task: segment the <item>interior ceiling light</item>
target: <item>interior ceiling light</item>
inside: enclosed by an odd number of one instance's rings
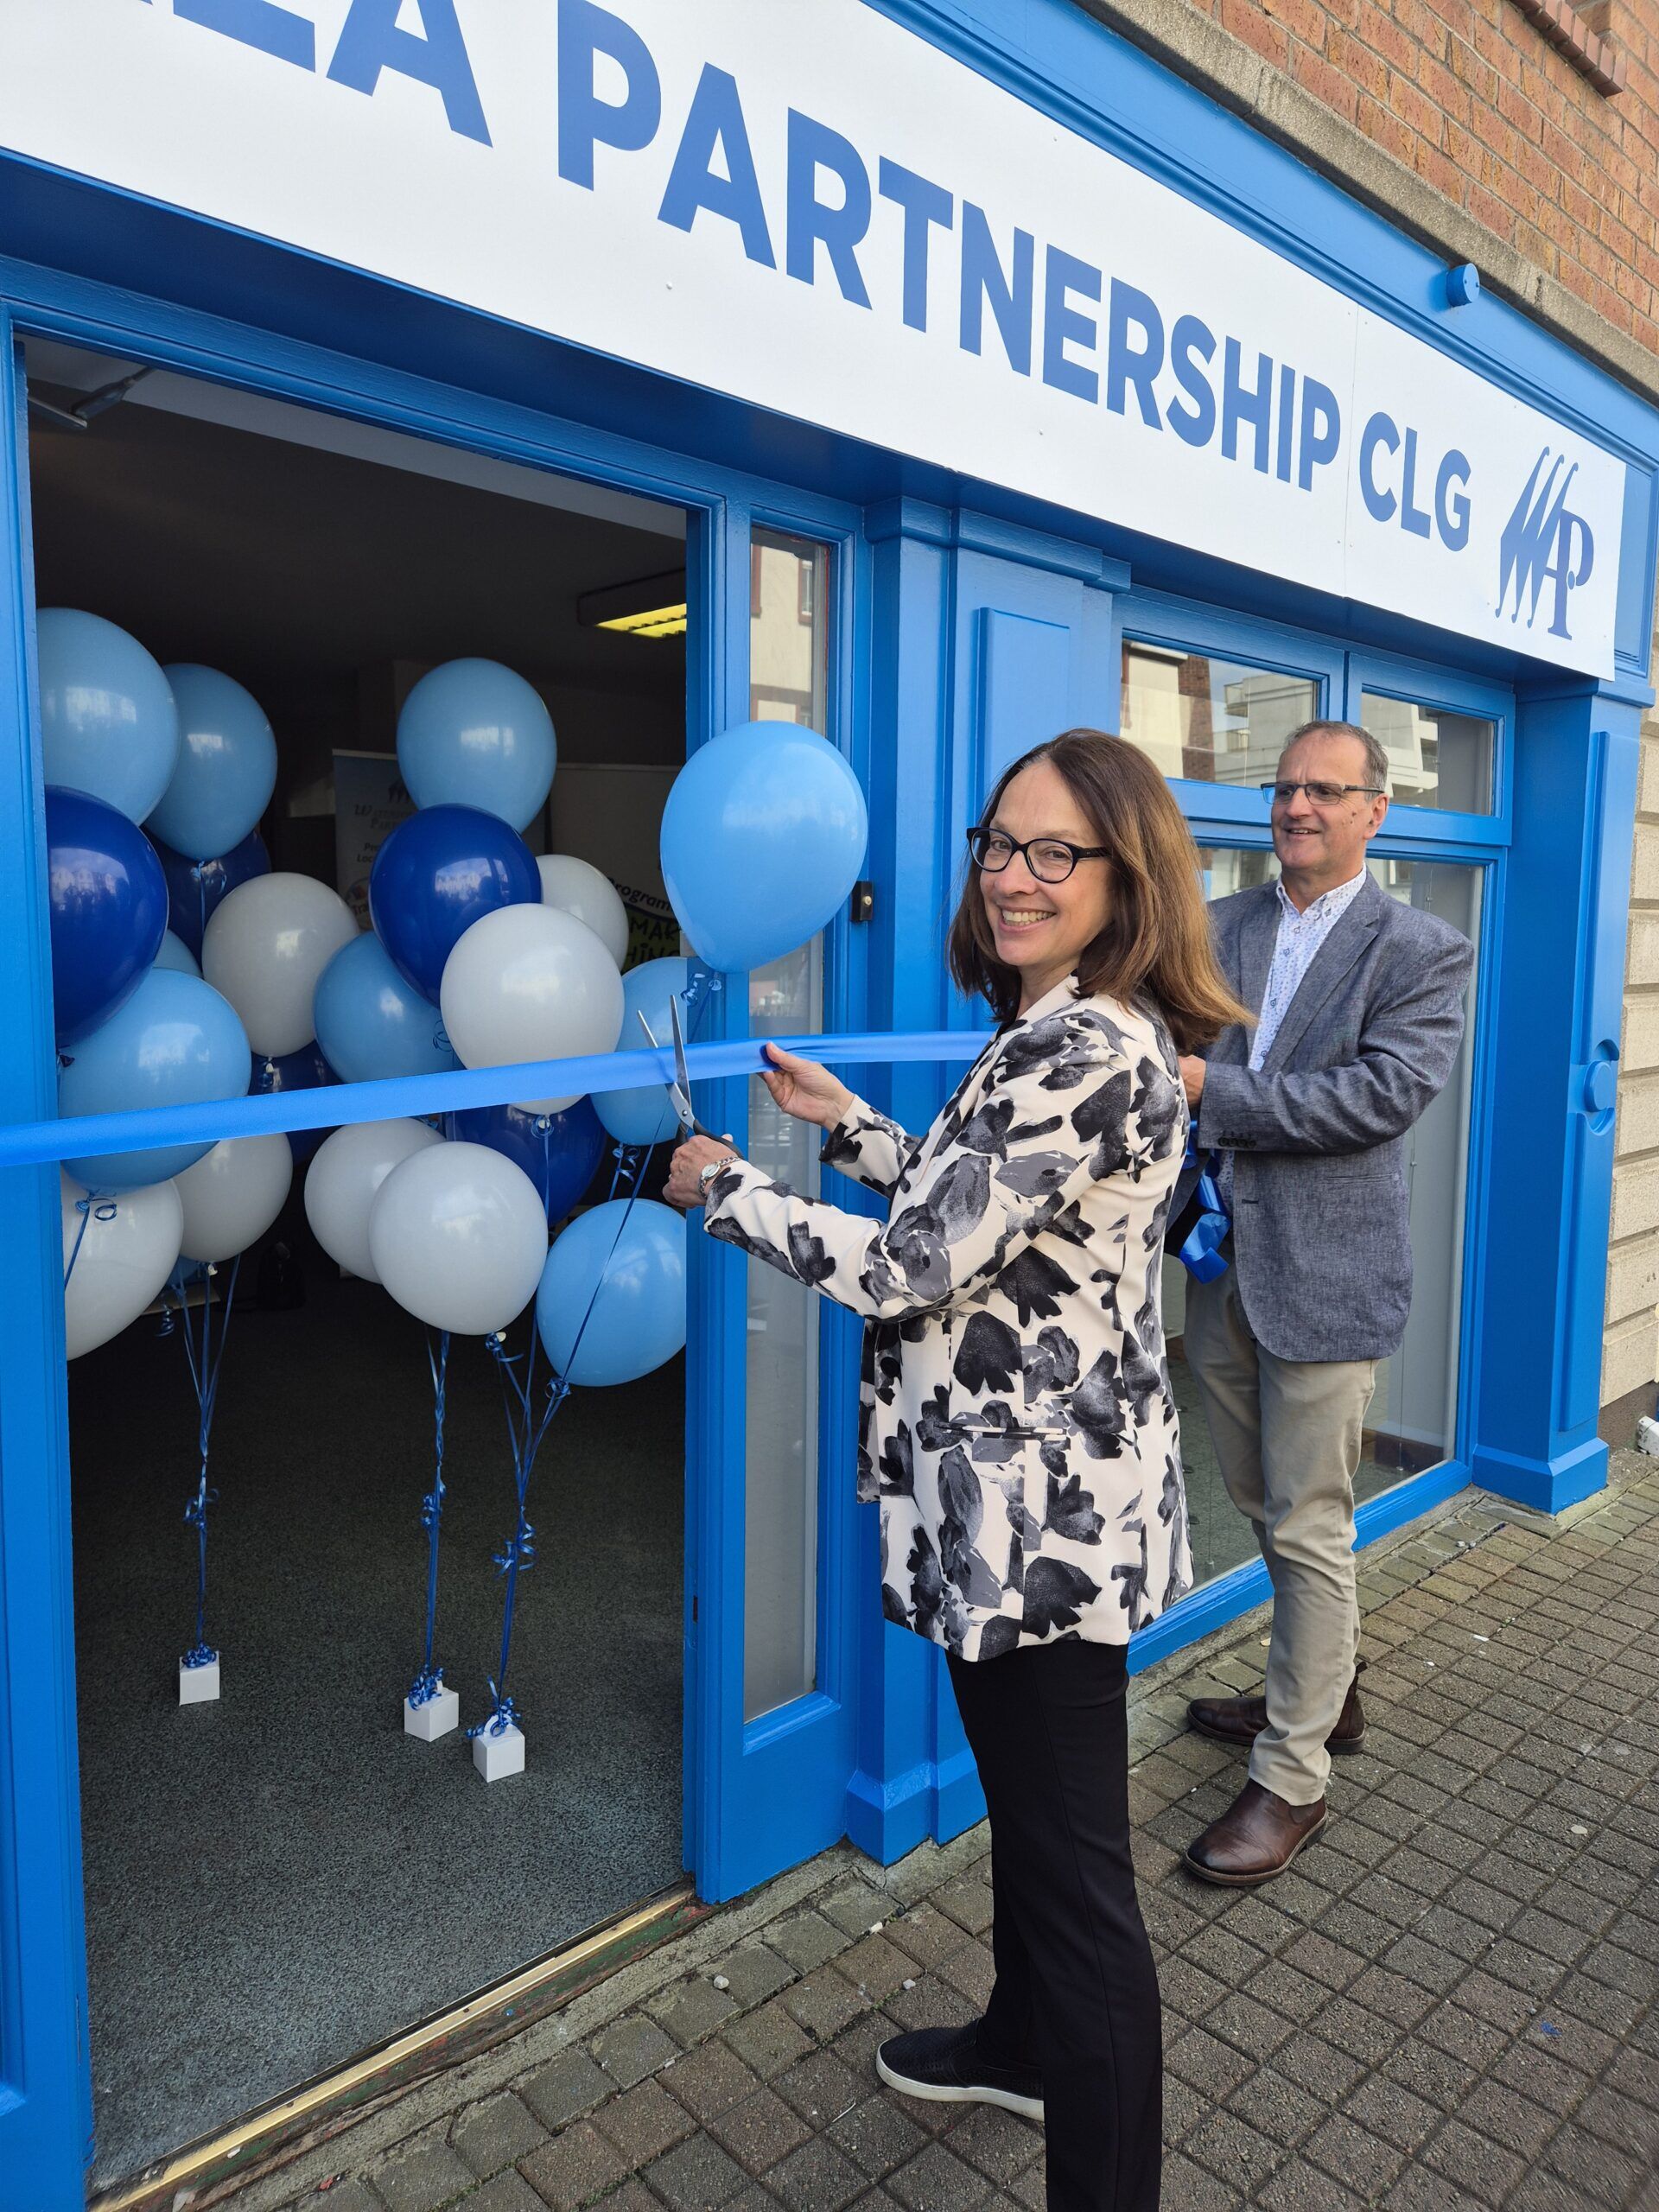
[[[684,634],[688,626],[687,573],[682,569],[583,594],[576,601],[579,623],[653,639]]]

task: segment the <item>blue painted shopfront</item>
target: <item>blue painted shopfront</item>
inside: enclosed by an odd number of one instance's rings
[[[1358,717],[1376,696],[1478,725],[1491,750],[1478,804],[1395,804],[1376,855],[1405,868],[1463,870],[1481,950],[1469,1056],[1459,1251],[1448,1282],[1452,1412],[1430,1459],[1362,1507],[1362,1536],[1372,1539],[1467,1484],[1557,1510],[1604,1481],[1596,1419],[1638,720],[1649,698],[1659,415],[1490,294],[1454,309],[1437,258],[1063,0],[870,0],[881,17],[1179,193],[1278,256],[1618,457],[1627,469],[1611,672],[1594,677],[1076,512],[553,338],[29,158],[0,157],[0,841],[15,864],[0,873],[0,1123],[36,1123],[54,1111],[21,341],[48,338],[677,505],[689,515],[690,746],[749,713],[751,534],[779,531],[828,548],[830,591],[827,734],[856,766],[871,803],[873,918],[827,933],[823,1028],[909,1033],[974,1026],[944,979],[940,947],[964,827],[1001,764],[1058,726],[1119,727],[1127,648],[1174,669],[1189,655],[1284,677],[1321,713]],[[736,1255],[696,1240],[687,1442],[684,1858],[704,1897],[724,1900],[845,1835],[884,1860],[977,1817],[977,1788],[938,1654],[880,1622],[872,1513],[855,1504],[849,1473],[855,1340],[842,1315],[827,1318],[820,1345],[816,1653],[808,1694],[745,1718],[745,1281]],[[0,2202],[19,2212],[62,2212],[80,2202],[92,2111],[86,2033],[58,1206],[53,1166],[20,1164],[0,1135]],[[1255,787],[1178,772],[1174,785],[1200,844],[1241,868],[1270,843]],[[1212,1580],[1138,1642],[1141,1666],[1264,1597],[1259,1566]],[[201,35],[299,45],[307,10],[249,0],[170,0]],[[950,1075],[926,1063],[854,1070],[853,1078],[912,1128],[928,1121]],[[307,1123],[304,1097],[212,1109],[214,1136]],[[747,1085],[732,1075],[706,1091],[705,1117],[743,1137]],[[426,79],[454,122],[470,113],[454,75]],[[741,1037],[743,992],[718,998],[718,1034]],[[436,1106],[416,1084],[379,1111]]]

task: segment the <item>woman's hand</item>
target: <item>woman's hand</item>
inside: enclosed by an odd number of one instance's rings
[[[706,1195],[698,1180],[703,1168],[712,1162],[734,1160],[739,1157],[729,1141],[693,1135],[680,1145],[674,1153],[664,1195],[666,1201],[683,1211],[702,1205]]]
[[[839,1123],[853,1100],[853,1094],[828,1070],[816,1062],[791,1054],[775,1043],[767,1043],[764,1049],[773,1065],[760,1072],[777,1106],[788,1115],[830,1131]]]

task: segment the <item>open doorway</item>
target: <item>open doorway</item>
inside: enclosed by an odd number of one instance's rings
[[[107,2186],[513,1972],[680,1877],[684,1378],[679,1360],[626,1390],[576,1393],[547,1441],[531,1497],[537,1557],[518,1591],[514,1686],[533,1744],[524,1774],[486,1788],[458,1734],[429,1745],[401,1732],[399,1705],[421,1643],[434,1416],[423,1329],[378,1287],[342,1276],[306,1230],[301,1159],[288,1208],[241,1268],[213,1427],[213,1627],[226,1667],[218,1703],[180,1707],[174,1671],[192,1626],[194,1537],[181,1516],[194,1481],[195,1408],[181,1348],[150,1315],[70,1368],[80,1754],[98,2186]],[[119,625],[162,663],[204,663],[251,690],[278,736],[279,780],[261,830],[274,866],[323,880],[359,907],[375,842],[402,815],[394,749],[398,707],[426,669],[461,656],[503,662],[542,693],[556,728],[560,764],[531,849],[576,854],[612,879],[629,911],[629,963],[678,949],[656,861],[660,810],[686,747],[685,517],[680,511],[238,392],[41,342],[29,346],[36,603],[84,609]],[[501,1614],[494,1556],[514,1520],[507,1433],[497,1374],[479,1343],[457,1339],[448,1376],[442,1620],[464,1723],[482,1719]]]

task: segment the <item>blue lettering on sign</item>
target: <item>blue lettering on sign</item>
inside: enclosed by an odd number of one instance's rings
[[[1038,239],[898,161],[864,152],[827,123],[789,108],[783,177],[761,177],[737,76],[711,62],[703,65],[678,131],[658,215],[665,226],[690,234],[702,213],[731,226],[751,264],[776,270],[779,222],[787,276],[814,287],[825,261],[844,302],[868,311],[874,305],[859,256],[880,206],[899,269],[895,308],[906,327],[925,334],[953,232],[959,348],[982,358],[988,305],[1009,369],[1030,378],[1036,338]],[[1128,419],[1132,398],[1138,424],[1236,462],[1247,425],[1251,468],[1306,493],[1344,451],[1343,408],[1330,385],[1256,348],[1247,376],[1245,341],[1188,310],[1171,316],[1150,294],[1052,244],[1044,244],[1040,376],[1049,387]],[[600,148],[625,158],[653,147],[664,124],[663,79],[645,38],[601,0],[557,0],[556,162],[560,179],[588,192],[600,188]],[[372,96],[389,70],[438,92],[451,130],[487,147],[492,141],[454,0],[352,0],[327,73],[332,81]],[[1552,634],[1566,638],[1571,593],[1591,576],[1595,549],[1589,524],[1565,504],[1577,466],[1543,449],[1502,535],[1498,609],[1530,626],[1549,586]],[[1433,462],[1414,427],[1378,409],[1366,420],[1357,447],[1357,489],[1371,519],[1460,554],[1471,542],[1472,466],[1455,447]],[[270,0],[171,0],[174,16],[314,73],[318,67],[315,26],[301,7]],[[399,26],[410,6],[419,12],[419,31]],[[1085,307],[1105,301],[1104,326]]]
[[[1217,342],[1214,334],[1196,316],[1187,313],[1179,317],[1170,338],[1169,357],[1172,371],[1188,403],[1173,399],[1166,404],[1168,424],[1185,443],[1198,449],[1206,446],[1214,435],[1217,419],[1215,394],[1199,364],[1212,361]]]
[[[1045,383],[1092,404],[1098,399],[1098,374],[1071,359],[1065,352],[1068,343],[1093,350],[1096,336],[1096,321],[1069,305],[1071,295],[1098,302],[1102,294],[1102,271],[1051,245],[1046,263],[1043,377]]]
[[[1471,465],[1465,456],[1453,448],[1444,456],[1437,474],[1435,491],[1436,522],[1441,539],[1452,551],[1461,551],[1468,542],[1470,522],[1470,501],[1465,490],[1460,489],[1453,495],[1452,486],[1466,486],[1471,474]]]
[[[314,23],[271,0],[173,0],[176,16],[307,70],[315,69],[315,35]]]
[[[1318,378],[1304,378],[1302,386],[1302,404],[1297,476],[1298,487],[1305,491],[1311,487],[1314,467],[1330,464],[1338,451],[1341,435],[1341,410],[1335,394]]]
[[[870,178],[855,149],[843,136],[792,108],[788,116],[786,201],[786,270],[790,276],[811,285],[816,280],[817,247],[823,244],[844,298],[868,309],[872,305],[856,259],[855,247],[868,228],[872,210]],[[817,174],[823,168],[839,178],[843,194],[836,207],[817,199]]]
[[[978,356],[982,351],[982,306],[988,301],[1011,366],[1020,375],[1029,375],[1031,367],[1034,252],[1034,239],[1028,232],[1014,230],[1012,274],[1005,274],[984,212],[974,203],[963,200],[961,251],[959,343],[962,349]]]
[[[1133,385],[1142,420],[1149,428],[1162,429],[1162,422],[1153,386],[1164,361],[1164,321],[1154,302],[1146,293],[1116,278],[1111,284],[1109,314],[1107,405],[1109,411],[1124,413],[1127,387]],[[1130,344],[1131,332],[1138,332],[1143,342],[1135,346]]]
[[[1545,583],[1554,583],[1554,594],[1550,634],[1571,640],[1567,623],[1569,593],[1589,579],[1593,568],[1594,538],[1586,520],[1566,506],[1567,495],[1579,465],[1574,461],[1561,476],[1566,454],[1558,454],[1541,485],[1540,479],[1550,453],[1547,446],[1541,453],[1501,534],[1499,594],[1496,611],[1500,616],[1513,584],[1512,623],[1520,616],[1523,594],[1529,594],[1526,626],[1532,627]]]
[[[439,92],[452,131],[488,146],[492,143],[453,0],[417,0],[425,36],[397,27],[401,0],[354,0],[327,72],[330,79],[372,96],[385,68],[427,85]]]
[[[1359,453],[1359,474],[1361,489],[1365,505],[1375,520],[1385,523],[1393,518],[1398,504],[1393,491],[1376,484],[1375,472],[1377,450],[1383,447],[1391,454],[1399,451],[1401,440],[1397,427],[1387,415],[1379,411],[1370,418],[1362,435]]]
[[[731,74],[709,64],[702,72],[658,213],[662,222],[689,232],[701,208],[736,223],[749,260],[775,269],[776,264],[738,87]],[[724,162],[726,175],[719,175],[713,165],[716,150]]]
[[[559,0],[559,58],[557,98],[558,170],[562,178],[592,190],[594,187],[594,148],[602,143],[624,152],[639,152],[652,143],[661,122],[661,84],[648,48],[634,29],[590,0]],[[601,54],[614,62],[622,73],[626,91],[620,105],[600,100],[595,86],[595,60]]]
[[[1222,416],[1222,453],[1229,460],[1236,458],[1237,429],[1241,420],[1254,426],[1253,465],[1257,473],[1268,474],[1268,452],[1273,397],[1273,361],[1265,353],[1259,354],[1255,385],[1245,387],[1242,378],[1242,350],[1238,340],[1229,336],[1224,346]]]
[[[908,327],[924,331],[927,328],[929,246],[931,226],[949,232],[954,226],[954,198],[948,191],[883,156],[878,171],[879,195],[900,206],[904,211],[902,317]]]

